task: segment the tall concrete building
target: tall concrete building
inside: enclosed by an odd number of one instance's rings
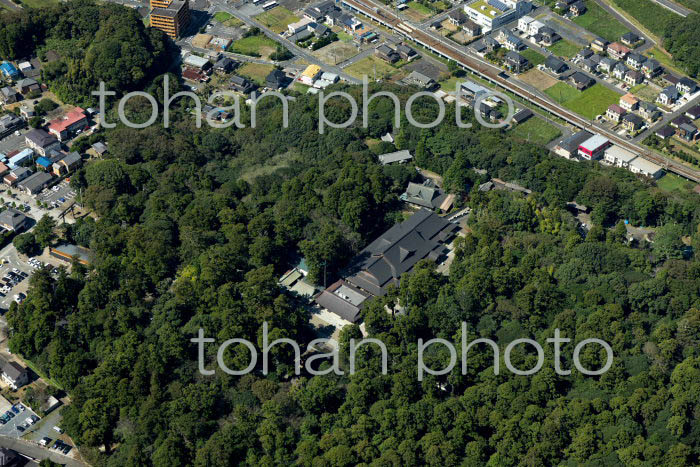
[[[473,21],[479,25],[486,31],[494,30],[512,21],[517,20],[531,11],[533,7],[531,0],[476,0],[464,6],[464,10],[467,16]]]
[[[173,39],[179,38],[189,23],[190,19],[190,14],[188,0],[151,0],[150,25],[164,32]]]

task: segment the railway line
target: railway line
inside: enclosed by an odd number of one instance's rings
[[[420,29],[406,23],[382,6],[374,4],[368,0],[342,0],[343,5],[366,16],[410,40],[427,48],[440,56],[454,61],[464,68],[480,76],[490,82],[520,97],[550,113],[581,129],[587,130],[603,135],[615,144],[638,154],[642,157],[663,167],[667,170],[697,183],[700,183],[700,172],[696,171],[669,159],[646,148],[641,147],[579,116],[560,107],[556,104],[529,91],[519,85],[499,76],[500,70],[471,57],[462,51],[455,45],[449,44]]]

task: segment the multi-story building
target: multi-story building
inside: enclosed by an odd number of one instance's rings
[[[487,30],[494,30],[527,14],[532,10],[532,2],[528,0],[479,0],[464,6],[465,12],[470,19]]]
[[[190,14],[188,0],[151,0],[151,5],[150,20],[151,26],[164,32],[173,39],[180,37],[190,21]]]

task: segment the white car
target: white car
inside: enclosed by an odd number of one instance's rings
[[[56,426],[54,426],[53,429],[54,430],[58,432],[60,434],[64,433],[63,432],[63,431],[60,427]]]
[[[60,187],[58,186],[54,186],[52,189],[54,192],[59,191]]]

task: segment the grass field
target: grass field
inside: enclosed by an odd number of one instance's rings
[[[519,53],[528,60],[533,67],[535,67],[540,64],[544,63],[546,59],[543,55],[537,52],[532,49],[528,49]]]
[[[678,20],[679,16],[658,4],[650,0],[611,0],[615,5],[627,13],[652,33],[659,37],[663,37],[664,31],[667,23]]]
[[[434,13],[431,9],[415,1],[414,1],[407,3],[408,8],[417,12],[427,17],[431,17]]]
[[[21,0],[21,2],[24,6],[32,8],[39,9],[43,8],[49,5],[54,5],[59,3],[59,0]]]
[[[621,36],[630,31],[609,14],[605,10],[592,0],[586,0],[585,2],[587,9],[586,13],[578,17],[573,19],[574,22],[593,33],[610,41],[615,41],[619,40]]]
[[[299,18],[293,14],[290,10],[281,6],[278,6],[261,14],[254,18],[266,26],[273,31],[279,34],[287,29],[287,25],[299,21]]]
[[[245,77],[247,77],[259,85],[264,85],[266,76],[271,72],[274,67],[272,65],[252,63],[246,63],[237,70],[237,73]]]
[[[374,81],[375,65],[376,67],[376,75],[377,79],[387,79],[397,72],[398,70],[384,61],[373,56],[369,56],[351,65],[344,69],[347,73],[359,79],[366,75],[370,81]]]
[[[465,77],[461,78],[454,77],[450,77],[446,79],[439,82],[440,88],[445,92],[456,92],[456,85],[469,79]]]
[[[512,130],[512,134],[517,137],[538,145],[545,145],[562,134],[560,130],[541,119],[536,117],[532,117],[528,120],[518,125]]]
[[[645,52],[645,55],[649,57],[657,60],[662,66],[682,75],[686,74],[674,66],[673,60],[670,56],[658,49],[658,47],[655,47]]]
[[[306,94],[310,88],[311,87],[299,82],[294,82],[296,83],[292,84],[291,89],[298,92],[302,94]]]
[[[631,93],[643,100],[648,101],[654,102],[658,96],[659,90],[656,88],[645,84],[641,84],[631,88],[629,91]]]
[[[525,73],[520,75],[519,78],[522,81],[542,91],[547,89],[553,86],[558,83],[557,79],[537,69],[533,68]]]
[[[692,189],[694,184],[674,174],[670,173],[666,173],[663,177],[656,182],[658,187],[663,190],[670,192],[675,190],[682,191],[686,191]]]
[[[226,12],[217,12],[214,16],[214,20],[228,27],[238,27],[243,25],[244,23],[240,20],[232,15]]]
[[[561,57],[570,58],[577,54],[581,47],[576,45],[563,39],[554,44],[547,48],[555,55]]]
[[[230,48],[231,51],[245,55],[254,56],[259,56],[265,58],[276,51],[277,43],[271,39],[263,35],[257,35],[255,36],[251,36],[234,41]]]
[[[604,113],[610,105],[619,102],[620,95],[617,93],[600,84],[596,84],[590,88],[582,92],[564,83],[558,83],[545,91],[548,95],[565,107],[589,119],[593,119],[598,115]]]

